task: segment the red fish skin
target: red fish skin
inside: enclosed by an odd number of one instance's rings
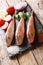
[[[9,46],[10,46],[13,39],[14,31],[14,21],[13,18],[9,25],[5,35],[6,45]]]
[[[19,23],[18,24],[15,35],[16,39],[17,45],[22,45],[23,40],[24,36],[24,31],[25,33],[24,26],[24,20],[25,19],[21,18]]]
[[[35,36],[35,32],[34,23],[34,19],[32,13],[31,15],[28,22],[27,27],[27,33],[26,31],[27,38],[29,43],[32,44],[34,40]]]

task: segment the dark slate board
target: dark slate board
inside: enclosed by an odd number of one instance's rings
[[[26,36],[25,34],[24,40],[22,46],[19,46],[19,48],[21,48],[17,54],[9,54],[8,52],[9,57],[12,58],[17,55],[20,54],[25,51],[28,50],[36,48],[39,44],[43,43],[43,41],[39,41],[37,37],[38,35],[37,31],[38,29],[42,29],[43,31],[43,27],[35,14],[34,12],[34,20],[35,32],[35,39],[32,45],[29,44],[27,40]],[[30,6],[28,5],[24,11],[27,11],[31,13],[32,10]],[[11,46],[12,46],[16,45],[17,46],[16,42],[15,37],[15,33],[14,36]],[[15,29],[16,31],[17,22],[19,21],[16,21],[15,25]],[[26,32],[26,28],[27,24],[26,25],[27,21],[25,24],[25,30]],[[14,30],[14,32],[15,32],[15,31]]]

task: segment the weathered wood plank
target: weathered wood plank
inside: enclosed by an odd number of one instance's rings
[[[17,59],[16,58],[13,60],[11,60],[8,56],[8,55],[5,44],[4,45],[4,41],[5,40],[1,39],[1,35],[0,38],[0,65],[19,65]]]
[[[42,45],[38,48],[33,50],[33,53],[37,61],[38,65],[43,65],[43,45]]]
[[[39,0],[26,0],[33,10],[35,12],[41,23],[43,26],[43,20],[40,15],[39,13],[39,9],[38,4]],[[34,5],[33,6],[33,4],[34,4]],[[43,16],[43,15],[42,14],[42,16]]]
[[[0,28],[0,65],[19,65],[16,57],[14,60],[9,59],[8,54],[6,48],[6,46],[4,44],[4,34],[5,36],[4,30],[3,32]],[[2,1],[4,0],[0,0],[0,10],[6,10],[7,6],[8,8],[8,2],[7,4],[6,0]]]
[[[37,65],[37,62],[35,60],[33,55],[31,51],[27,51],[29,52],[26,52],[18,57],[19,63],[21,65]]]
[[[9,5],[10,7],[11,5],[14,6],[22,0],[12,0],[14,1],[10,0],[7,0],[7,2]]]
[[[8,6],[5,0],[0,0],[0,10],[5,10]]]
[[[41,46],[36,49],[35,49],[32,51],[34,56],[36,60],[38,65],[43,65],[43,45],[41,45]],[[38,0],[26,0],[32,8],[41,22],[43,25],[43,22],[41,18],[39,16],[39,12],[38,14],[39,10],[38,5]],[[33,6],[33,4],[34,4],[34,5]]]

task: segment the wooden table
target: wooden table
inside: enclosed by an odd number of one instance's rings
[[[4,34],[3,30],[2,32],[0,30],[0,65],[43,65],[43,45],[42,45],[35,49],[30,51],[28,51],[16,57],[12,60],[9,58],[7,53],[6,46],[4,44],[5,40],[4,42],[4,36],[2,36],[2,33]],[[21,0],[0,0],[0,9],[4,9],[5,10],[9,5],[13,5],[14,7],[15,3],[16,3],[20,1]],[[38,15],[38,5],[37,7],[38,0],[26,0],[32,8],[37,15],[40,20],[41,22],[41,20]]]

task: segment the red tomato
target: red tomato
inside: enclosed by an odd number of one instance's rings
[[[0,26],[4,25],[5,21],[2,19],[0,19]]]
[[[13,6],[9,6],[6,10],[8,13],[8,14],[12,14],[16,11],[15,10]]]
[[[40,34],[38,37],[39,40],[42,41],[43,41],[43,34]]]

